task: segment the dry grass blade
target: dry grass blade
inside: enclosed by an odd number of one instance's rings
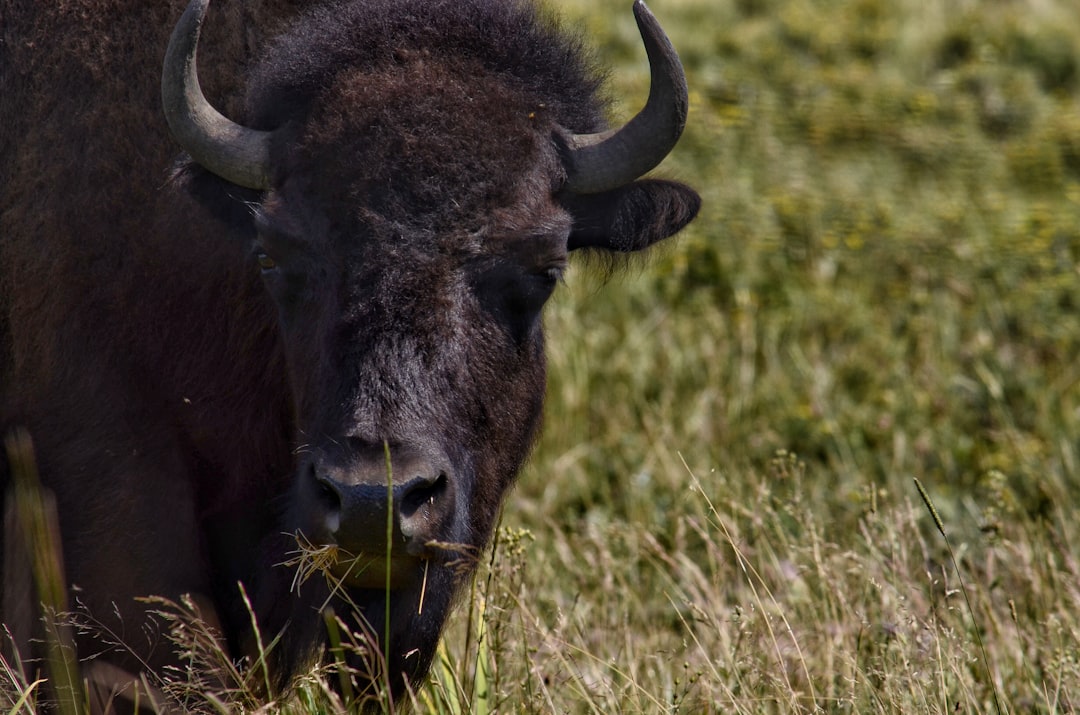
[[[1001,715],[1002,710],[996,681],[980,630],[980,626],[971,603],[967,587],[965,583],[942,520],[929,495],[918,478],[914,478],[914,482],[924,504],[930,513],[940,534],[944,540],[954,572],[958,580],[968,613],[972,621],[973,630],[980,652],[987,679],[992,691],[996,712]]]

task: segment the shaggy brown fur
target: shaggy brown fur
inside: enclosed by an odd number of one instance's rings
[[[697,213],[698,195],[680,183],[644,180],[593,197],[566,195],[554,131],[595,131],[603,126],[598,75],[576,41],[526,3],[477,0],[377,0],[336,2],[297,15],[286,0],[224,4],[209,15],[199,57],[203,85],[221,108],[250,126],[274,131],[272,188],[264,193],[236,187],[184,159],[168,171],[174,152],[158,107],[159,67],[178,3],[0,0],[0,127],[0,427],[26,426],[36,441],[43,480],[56,493],[68,574],[87,610],[109,626],[137,635],[146,616],[137,596],[200,594],[221,623],[236,656],[246,653],[250,634],[235,582],[246,582],[266,638],[281,634],[275,666],[279,683],[325,652],[320,607],[330,595],[320,578],[292,590],[293,570],[280,566],[296,543],[284,535],[298,531],[319,542],[379,549],[378,494],[385,446],[405,474],[394,473],[396,530],[420,533],[426,596],[421,610],[419,560],[397,572],[389,595],[362,578],[334,607],[389,646],[388,682],[396,695],[426,673],[453,599],[491,534],[495,515],[539,428],[545,376],[540,312],[572,250],[637,252],[681,229]],[[166,644],[137,636],[107,659],[129,670],[161,667],[175,658]],[[268,30],[288,27],[253,60]],[[423,543],[457,543],[457,552],[434,553]],[[100,644],[85,637],[79,655],[90,656]]]

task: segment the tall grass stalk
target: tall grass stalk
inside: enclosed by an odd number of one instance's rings
[[[343,699],[346,703],[353,702],[355,696],[352,687],[352,680],[345,656],[340,625],[333,608],[326,608],[323,612],[323,619],[328,635],[330,653],[336,666],[338,685],[341,691]]]
[[[69,610],[55,499],[40,483],[32,441],[26,430],[17,428],[5,436],[4,444],[11,470],[12,484],[4,500],[9,505],[4,524],[6,549],[20,543],[29,556],[33,586],[29,595],[41,608],[37,614],[44,626],[47,671],[59,712],[63,715],[82,715],[86,708],[86,693],[83,687],[71,627],[59,618]],[[24,578],[20,573],[4,573],[5,591],[9,582]],[[28,644],[15,643],[16,648]]]
[[[972,621],[972,629],[978,645],[988,681],[992,691],[996,712],[1000,715],[1002,711],[996,680],[981,634],[981,629],[970,600],[969,594],[942,519],[939,514],[926,490],[918,478],[914,478],[915,485],[924,504],[931,515],[937,530],[941,534],[946,546],[954,572],[958,580],[968,613]],[[1010,611],[1015,616],[1014,607],[1010,600]]]
[[[242,582],[237,582],[237,586],[240,592],[244,605],[249,617],[249,621],[254,635],[256,646],[256,661],[250,666],[262,679],[262,684],[268,699],[273,699],[276,695],[272,683],[269,659],[269,651],[264,642],[255,612],[245,587]]]
[[[390,618],[391,610],[391,569],[393,542],[394,512],[393,471],[389,443],[384,441],[384,453],[387,483],[387,511],[386,532],[385,599],[383,632],[389,634],[391,630]],[[390,643],[388,638],[384,638],[383,649],[384,669],[390,662]],[[389,685],[389,673],[384,673],[384,678]]]

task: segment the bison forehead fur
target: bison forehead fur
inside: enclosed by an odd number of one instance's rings
[[[68,580],[93,618],[133,634],[148,617],[142,596],[192,594],[224,634],[233,657],[249,656],[254,642],[237,582],[245,584],[265,638],[280,637],[272,662],[278,686],[327,653],[322,607],[329,604],[389,662],[355,664],[365,672],[382,669],[394,698],[426,674],[454,598],[490,538],[496,514],[539,429],[545,381],[541,311],[575,250],[614,256],[639,251],[681,230],[699,210],[697,193],[677,182],[638,178],[674,146],[686,115],[686,85],[673,50],[640,0],[634,7],[654,72],[649,104],[627,127],[605,133],[600,75],[579,40],[524,0],[338,0],[298,13],[289,0],[229,4],[209,14],[201,41],[197,31],[206,0],[193,0],[170,45],[169,26],[179,14],[132,0],[39,5],[1,0],[0,89],[0,124],[12,130],[0,143],[0,429],[26,428],[34,438],[43,484],[56,495]],[[133,674],[176,662],[168,643],[134,641],[101,657]],[[293,558],[298,538],[337,551],[339,562],[299,585]],[[208,86],[231,120],[173,88],[193,79],[176,56],[193,59],[196,45]],[[7,562],[0,622],[26,612],[28,593]],[[18,644],[28,647],[38,626],[10,623]],[[89,634],[78,642],[80,656],[93,656],[102,648]],[[91,680],[98,703],[118,683]],[[109,41],[75,42],[91,29]],[[4,491],[13,475],[0,459]],[[160,78],[168,123],[159,114]]]

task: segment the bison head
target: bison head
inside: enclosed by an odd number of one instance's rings
[[[163,102],[173,135],[223,192],[252,189],[253,261],[277,310],[296,419],[295,472],[282,528],[339,554],[325,579],[388,649],[392,683],[425,673],[452,600],[492,532],[497,512],[538,431],[545,383],[541,310],[558,285],[571,253],[582,250],[612,254],[640,251],[680,230],[697,213],[699,198],[679,183],[638,179],[668,155],[683,129],[687,110],[687,87],[677,55],[655,19],[639,0],[633,7],[651,63],[652,86],[646,107],[625,126],[604,132],[594,76],[572,41],[554,33],[532,10],[516,3],[387,2],[315,12],[276,44],[252,77],[244,126],[223,117],[205,101],[196,76],[196,47],[207,0],[193,0],[173,34],[163,73]],[[308,617],[309,602],[292,610],[292,626]]]

